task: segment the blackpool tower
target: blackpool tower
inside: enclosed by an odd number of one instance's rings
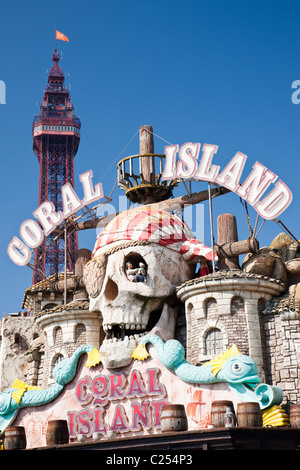
[[[40,114],[33,119],[33,149],[38,159],[39,165],[39,192],[38,205],[47,200],[53,203],[57,211],[62,210],[61,187],[68,182],[74,189],[74,158],[77,152],[80,139],[80,119],[74,115],[74,108],[70,98],[69,92],[64,85],[64,76],[63,71],[59,64],[59,55],[55,47],[52,58],[53,64],[49,73],[48,82],[40,108]],[[58,238],[56,232],[52,232],[44,240],[43,244],[36,249],[35,256],[33,280],[33,285],[46,277],[65,271],[65,245],[63,236]],[[66,250],[66,265],[68,270],[73,271],[76,250],[78,249],[78,243],[77,232],[68,235]]]

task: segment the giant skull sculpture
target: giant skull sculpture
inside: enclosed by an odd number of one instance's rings
[[[203,244],[193,239],[193,234],[181,220],[168,212],[147,210],[144,207],[123,212],[112,220],[98,236],[93,253],[93,258],[84,268],[84,278],[90,301],[90,311],[100,311],[106,336],[100,348],[100,354],[104,366],[108,368],[121,367],[130,364],[132,353],[136,347],[141,336],[150,332],[158,334],[165,341],[174,337],[176,318],[176,310],[170,306],[176,287],[192,277],[195,269],[195,264],[190,264],[191,259],[211,252]]]

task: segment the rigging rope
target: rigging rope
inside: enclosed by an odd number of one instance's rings
[[[131,143],[138,133],[139,132],[139,128],[136,133],[134,135],[126,145],[109,167],[104,174],[100,180],[101,182],[106,175],[111,169],[115,164],[118,159],[119,161],[119,159],[122,154],[126,149],[130,143]]]
[[[254,234],[253,230],[251,226],[249,213],[248,208],[247,201],[242,202],[244,201],[242,199],[240,196],[240,201],[241,203],[245,208],[247,220],[247,222],[250,234],[249,238],[254,238]]]

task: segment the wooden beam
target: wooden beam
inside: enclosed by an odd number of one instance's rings
[[[145,184],[155,185],[155,176],[154,157],[147,154],[154,154],[154,149],[153,130],[152,126],[143,125],[140,129],[140,155],[148,155],[145,157],[140,157],[141,163],[141,172],[143,176]],[[151,200],[154,201],[154,199]]]
[[[235,215],[224,213],[219,216],[217,220],[218,226],[218,245],[215,247],[218,253],[218,264],[219,270],[240,269],[239,262],[239,255],[257,252],[259,248],[259,244],[258,240],[254,238],[238,241],[237,225]]]
[[[230,245],[238,241],[237,225],[235,216],[231,214],[224,213],[219,216],[217,220],[218,230],[218,247],[226,244]],[[222,255],[222,251],[219,249],[219,256],[218,265],[220,270],[225,269],[240,269],[238,255],[232,253],[230,259]]]
[[[231,243],[224,244],[222,247],[214,247],[218,252],[218,257],[228,257],[228,259],[237,257],[238,256],[244,254],[257,252],[259,248],[259,243],[257,239],[251,239],[243,240]],[[228,268],[222,268],[227,270]]]

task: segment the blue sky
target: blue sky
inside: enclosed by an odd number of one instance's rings
[[[0,316],[20,310],[25,289],[31,285],[32,273],[30,268],[17,266],[7,257],[6,248],[12,237],[18,234],[20,225],[38,206],[38,162],[32,150],[32,123],[34,115],[38,114],[54,47],[54,28],[69,36],[70,43],[58,41],[58,49],[62,54],[61,65],[66,75],[66,84],[71,90],[71,98],[82,124],[81,141],[75,161],[75,178],[78,195],[82,196],[78,175],[92,168],[95,182],[101,181],[106,195],[110,193],[117,176],[114,161],[139,152],[138,136],[122,151],[143,124],[153,125],[155,135],[155,152],[162,153],[166,141],[180,145],[188,141],[219,145],[215,162],[222,168],[238,150],[248,156],[243,175],[247,176],[256,160],[274,171],[293,191],[293,202],[280,218],[296,237],[300,238],[300,225],[298,213],[299,199],[300,106],[292,103],[292,83],[300,78],[300,34],[299,25],[300,3],[295,1],[262,1],[142,0],[105,0],[35,2],[29,1],[2,2],[0,16],[0,41],[1,46],[0,77],[6,84],[6,105],[0,105],[1,220],[0,257],[1,295]],[[239,238],[243,239],[249,236],[245,211],[236,194],[230,194],[214,200],[213,211],[215,229],[217,216],[224,211],[237,215]],[[282,229],[273,221],[265,223],[259,235],[260,246],[268,245]],[[92,230],[79,235],[80,247],[93,248],[96,232]],[[204,204],[204,242],[209,245],[209,211]],[[198,182],[193,185],[193,191],[206,189],[206,184]],[[117,187],[113,195],[115,202],[122,193]],[[255,222],[256,213],[250,208],[251,224]],[[184,186],[180,186],[175,195],[185,194]]]

